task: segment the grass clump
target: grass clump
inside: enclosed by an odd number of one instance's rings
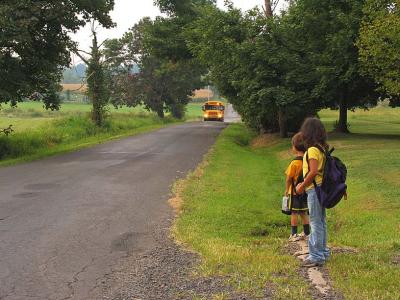
[[[299,262],[284,250],[290,230],[288,217],[280,213],[280,201],[284,187],[284,170],[292,158],[288,151],[291,140],[273,140],[273,136],[267,138],[264,146],[251,146],[254,134],[241,125],[231,125],[222,133],[199,176],[189,177],[181,193],[182,209],[174,228],[176,238],[200,253],[204,260],[198,271],[206,275],[227,275],[238,288],[258,296],[264,296],[266,287],[274,292],[274,297],[278,299],[310,299],[308,283],[299,275]],[[335,152],[348,166],[349,199],[340,203],[337,207],[328,211],[329,243],[335,250],[327,266],[334,288],[343,293],[346,299],[399,299],[398,281],[400,277],[400,253],[399,249],[400,233],[400,194],[400,154],[398,147],[400,140],[400,112],[386,108],[379,108],[368,112],[357,112],[350,116],[353,134],[330,134],[329,143],[336,148]],[[332,111],[322,111],[320,115],[325,124],[332,129],[334,118]]]

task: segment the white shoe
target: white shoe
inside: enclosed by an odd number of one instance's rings
[[[290,235],[289,240],[291,242],[295,242],[300,240],[301,239],[299,235],[297,234],[292,234],[294,235]]]
[[[308,241],[309,235],[307,235],[303,232],[297,235],[301,238],[299,239],[303,240]]]
[[[299,234],[297,235],[301,238],[299,239],[305,239],[306,237],[305,233],[303,232],[302,232]]]

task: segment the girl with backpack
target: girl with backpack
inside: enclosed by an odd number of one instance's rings
[[[307,198],[306,194],[298,195],[295,190],[296,185],[303,180],[303,160],[304,152],[306,151],[301,134],[298,133],[292,137],[292,150],[295,155],[295,157],[290,164],[285,172],[286,176],[286,182],[285,197],[289,197],[289,204],[291,219],[291,234],[289,238],[291,242],[297,241],[306,237],[310,234],[310,228],[308,215]],[[301,218],[303,226],[303,232],[298,235],[298,218]]]
[[[327,246],[327,234],[326,211],[320,203],[317,195],[316,188],[322,184],[325,162],[325,155],[323,151],[328,151],[327,134],[323,124],[318,118],[307,118],[304,122],[300,130],[302,135],[305,146],[307,150],[303,159],[303,171],[304,181],[296,186],[296,193],[299,194],[307,193],[307,199],[309,211],[311,229],[311,233],[308,241],[309,253],[307,258],[303,263],[303,267],[312,267],[321,266],[329,259],[330,251]]]

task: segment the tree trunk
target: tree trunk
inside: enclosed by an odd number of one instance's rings
[[[347,118],[347,113],[348,109],[347,98],[345,94],[344,93],[341,97],[339,104],[339,119],[336,130],[338,132],[345,133],[349,133]]]
[[[157,112],[157,114],[160,119],[163,119],[165,117],[164,110],[162,109],[158,109]]]
[[[265,13],[266,17],[272,17],[273,15],[272,9],[271,0],[265,0]]]
[[[182,119],[184,115],[184,106],[176,103],[171,106],[171,113],[174,118],[178,119]]]
[[[96,126],[100,127],[103,125],[104,117],[104,104],[101,97],[102,90],[101,88],[104,83],[102,75],[102,66],[100,61],[101,57],[98,44],[96,32],[92,29],[93,37],[92,41],[91,58],[89,61],[88,70],[91,70],[92,72],[87,79],[88,83],[88,87],[91,92],[93,109],[92,114],[92,118],[96,125]]]
[[[287,117],[286,113],[285,108],[281,107],[279,107],[278,114],[278,119],[280,136],[281,138],[285,138],[288,136],[287,131]]]

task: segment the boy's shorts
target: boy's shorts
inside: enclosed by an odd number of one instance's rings
[[[300,196],[296,195],[290,195],[290,209],[292,213],[296,213],[301,214],[308,213],[308,209],[307,200],[306,194]]]

